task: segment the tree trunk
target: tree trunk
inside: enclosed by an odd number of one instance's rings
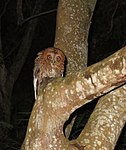
[[[120,133],[121,129],[124,125],[125,121],[123,116],[126,116],[125,108],[126,102],[123,98],[125,95],[125,86],[112,92],[101,99],[98,104],[87,125],[80,136],[74,141],[70,142],[64,137],[63,128],[64,123],[68,119],[70,114],[74,111],[81,106],[106,93],[125,83],[126,79],[126,47],[122,48],[121,50],[109,57],[104,60],[85,69],[87,59],[88,58],[82,55],[87,55],[87,40],[91,14],[89,16],[89,9],[93,10],[93,5],[89,5],[85,2],[75,0],[74,2],[66,0],[59,1],[58,15],[56,37],[55,42],[55,46],[63,50],[67,57],[68,61],[67,70],[67,74],[64,78],[60,78],[53,81],[47,85],[42,93],[38,97],[35,102],[29,121],[28,127],[24,143],[23,144],[21,150],[64,150],[75,150],[79,149],[81,150],[85,149],[89,150],[94,149],[105,149],[106,147],[111,150],[113,149]],[[116,129],[117,133],[113,135],[113,130]],[[91,4],[96,4],[93,0]],[[77,9],[73,9],[74,6]],[[101,119],[100,116],[104,116]],[[110,131],[107,134],[106,131]]]
[[[57,20],[56,32],[55,41],[55,47],[58,47],[63,50],[67,58],[67,70],[66,68],[67,73],[71,73],[75,71],[75,70],[79,70],[87,66],[87,58],[88,46],[87,41],[89,28],[90,26],[91,18],[90,7],[89,9],[88,4],[86,1],[76,0],[74,2],[71,0],[60,0],[59,3],[58,7]]]

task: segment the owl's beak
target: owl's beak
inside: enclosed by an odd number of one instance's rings
[[[52,63],[53,66],[55,64],[55,60],[53,60]]]
[[[52,61],[51,64],[52,68],[55,64],[55,61]]]

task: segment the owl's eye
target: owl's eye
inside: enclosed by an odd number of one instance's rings
[[[47,55],[47,59],[50,60],[52,59],[52,56],[51,55]]]
[[[56,56],[56,61],[59,62],[61,61],[61,57],[60,56]]]

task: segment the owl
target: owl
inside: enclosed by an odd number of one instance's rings
[[[34,86],[35,98],[36,100],[36,97],[39,93],[39,88],[43,88],[44,85],[46,80],[53,78],[59,77],[63,77],[64,70],[65,60],[66,59],[64,54],[60,49],[52,47],[48,48],[39,52],[37,58],[35,59],[35,63],[33,73],[34,80],[33,83],[34,81]]]

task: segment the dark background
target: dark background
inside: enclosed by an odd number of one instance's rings
[[[11,107],[12,113],[12,117],[11,122],[13,126],[10,138],[4,143],[1,143],[0,145],[4,145],[8,150],[14,150],[19,149],[20,145],[24,138],[29,116],[33,106],[34,102],[33,79],[33,74],[34,60],[36,56],[39,51],[48,47],[53,46],[55,34],[56,16],[56,11],[40,17],[30,50],[23,68],[14,86],[11,100],[12,104]],[[98,0],[94,14],[92,19],[92,23],[90,29],[88,43],[89,41],[89,54],[88,65],[95,63],[110,55],[122,47],[126,45],[126,0]],[[18,47],[23,36],[27,23],[25,23],[22,25],[17,25],[17,21],[16,0],[10,0],[6,1],[4,0],[0,0],[0,14],[2,13],[6,3],[7,5],[5,11],[1,18],[1,29],[2,47],[5,63],[8,70],[14,60],[12,59],[16,56]],[[34,6],[34,0],[23,0],[23,9],[24,19],[30,16],[32,9]],[[57,9],[58,0],[45,0],[44,7],[43,11],[47,11]],[[116,147],[117,150],[122,150],[126,149],[126,130],[125,127]]]

